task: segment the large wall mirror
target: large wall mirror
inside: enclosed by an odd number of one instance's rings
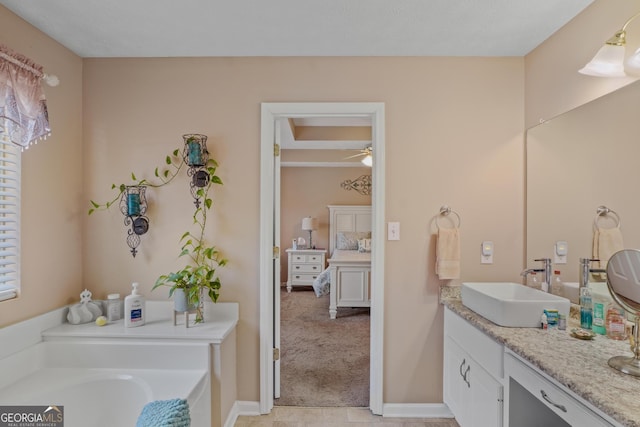
[[[553,258],[554,244],[558,241],[566,241],[568,245],[567,264],[555,266],[562,272],[563,281],[578,282],[579,258],[591,258],[594,224],[599,206],[605,206],[618,213],[625,248],[640,248],[640,81],[629,85],[535,127],[527,131],[526,150],[526,228],[526,264],[533,264],[533,259],[545,257]],[[601,227],[615,226],[615,216],[598,219]]]

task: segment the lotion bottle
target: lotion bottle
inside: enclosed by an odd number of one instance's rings
[[[124,301],[125,311],[125,327],[135,327],[145,325],[145,300],[143,296],[139,294],[138,289],[139,284],[135,281],[132,285],[133,289],[131,294],[126,297]]]

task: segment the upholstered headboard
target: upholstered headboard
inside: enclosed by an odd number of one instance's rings
[[[337,239],[338,232],[371,232],[372,228],[371,205],[329,205],[329,255],[331,255],[336,247]]]

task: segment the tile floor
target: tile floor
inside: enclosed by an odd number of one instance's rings
[[[279,406],[274,408],[270,414],[259,416],[240,416],[236,422],[234,427],[341,427],[360,427],[364,426],[385,427],[459,427],[454,419],[393,418],[388,418],[372,415],[368,408],[335,408],[312,408]]]

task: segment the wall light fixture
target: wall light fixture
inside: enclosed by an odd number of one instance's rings
[[[191,177],[190,188],[197,209],[200,205],[200,197],[199,190],[207,186],[209,182],[210,178],[207,168],[207,164],[209,157],[209,153],[206,146],[207,136],[200,134],[187,134],[183,136],[184,142],[183,159],[188,168],[187,171],[188,176]]]
[[[627,26],[635,19],[640,16],[640,11],[627,20],[619,31],[618,31],[609,39],[605,43],[598,51],[591,61],[578,71],[579,73],[592,76],[603,77],[626,77],[624,60],[625,58],[626,32]],[[627,60],[626,66],[630,68],[640,69],[640,48]]]

